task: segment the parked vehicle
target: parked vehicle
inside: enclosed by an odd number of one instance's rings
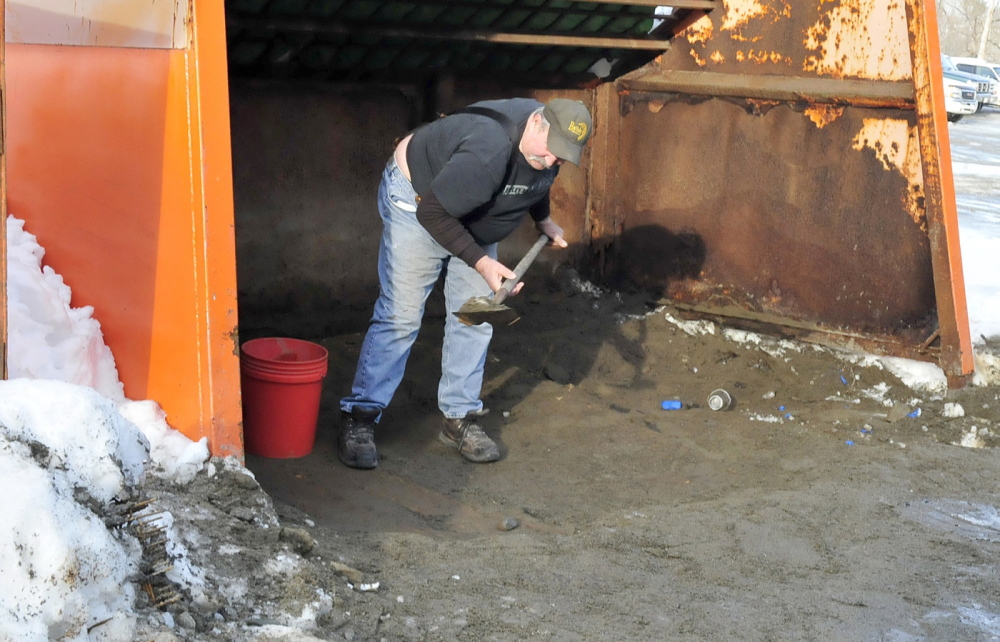
[[[974,113],[978,110],[978,103],[976,99],[976,85],[970,82],[961,75],[951,71],[943,70],[943,78],[945,105],[949,122],[958,122],[966,115]]]
[[[977,58],[951,57],[951,60],[959,70],[988,78],[990,78],[993,82],[991,98],[986,103],[993,105],[1000,105],[1000,72],[997,71],[992,64]]]
[[[960,70],[949,56],[943,55],[941,56],[943,70],[949,71],[960,74],[964,74],[967,80],[976,83],[977,87],[977,111],[981,110],[984,104],[991,99],[994,93],[997,89],[996,85],[999,84],[991,77],[986,77],[973,74]]]

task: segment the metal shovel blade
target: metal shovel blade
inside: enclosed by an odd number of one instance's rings
[[[520,280],[537,255],[550,239],[545,234],[541,234],[529,251],[514,268],[514,278],[505,280],[499,289],[491,296],[482,296],[469,298],[454,314],[466,325],[479,325],[483,323],[498,324],[512,324],[520,319],[520,315],[513,309],[502,304]]]
[[[491,297],[481,296],[471,298],[462,305],[459,310],[452,313],[465,325],[479,325],[483,323],[489,323],[495,325],[504,324],[511,325],[520,319],[520,314],[515,310],[501,303],[495,303]]]

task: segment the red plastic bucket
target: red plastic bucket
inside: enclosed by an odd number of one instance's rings
[[[247,451],[256,455],[272,458],[292,458],[306,456],[313,450],[322,390],[322,381],[327,372],[328,352],[323,346],[307,341],[289,338],[259,338],[244,343],[241,347],[240,371],[241,375],[244,438]]]

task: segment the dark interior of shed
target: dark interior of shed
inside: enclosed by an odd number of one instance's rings
[[[377,496],[366,483],[349,482],[351,470],[336,464],[335,430],[339,414],[338,400],[345,392],[378,288],[375,267],[381,224],[374,205],[378,179],[397,138],[419,123],[482,99],[517,96],[578,98],[593,105],[595,88],[643,65],[668,48],[672,31],[713,6],[715,0],[674,0],[680,7],[666,8],[644,0],[616,3],[539,0],[385,2],[352,0],[226,0],[230,85],[240,337],[241,342],[263,336],[290,336],[322,343],[330,352],[330,371],[324,383],[316,450],[310,457],[285,462],[248,455],[247,464],[277,498],[308,508],[323,523],[356,528],[387,521],[404,530],[419,526],[420,518],[406,509],[409,499]],[[434,402],[444,298],[436,292],[428,303],[425,323],[389,420],[381,423],[379,437],[406,449],[423,449],[424,426],[440,420]],[[571,197],[554,204],[553,217],[568,209],[570,251],[557,256],[546,251],[531,269],[532,293],[518,302],[520,308],[532,307],[540,327],[565,327],[570,315],[547,319],[537,307],[543,295],[566,286],[564,267],[585,260],[591,243],[585,221],[587,166],[562,170],[556,185]],[[512,266],[536,233],[527,224],[501,245],[501,259]],[[525,373],[538,356],[525,354]],[[303,479],[323,480],[303,489]]]
[[[528,95],[542,100],[559,94],[592,102],[593,89],[651,61],[670,46],[669,39],[677,29],[713,8],[717,0],[675,0],[670,7],[648,0],[631,0],[623,3],[553,0],[418,0],[407,2],[360,0],[226,0],[226,15],[230,85],[241,337],[245,339],[276,333],[297,336],[328,334],[363,328],[377,283],[366,259],[376,256],[379,225],[373,213],[377,179],[394,140],[418,124],[481,99]],[[588,242],[582,229],[572,250],[559,260],[577,262],[586,256]],[[509,258],[521,252],[530,235],[509,244]],[[583,201],[570,205],[582,210]]]
[[[457,463],[411,457],[432,450],[440,416],[434,402],[443,308],[433,295],[402,386],[378,437],[389,444],[385,474],[397,485],[407,471],[432,480],[392,490],[337,464],[335,426],[378,289],[375,267],[381,224],[375,208],[375,186],[397,139],[418,124],[476,100],[515,96],[578,98],[603,111],[594,121],[611,133],[589,163],[563,168],[555,185],[554,217],[565,215],[569,253],[542,255],[527,280],[534,290],[518,304],[533,313],[534,344],[508,332],[495,341],[491,401],[523,412],[518,429],[525,448],[556,421],[548,416],[550,399],[536,392],[560,386],[596,386],[616,413],[625,407],[621,394],[645,395],[629,386],[656,369],[647,361],[646,336],[625,336],[574,292],[573,274],[607,261],[609,238],[633,250],[617,268],[639,284],[645,275],[657,289],[678,275],[691,276],[693,298],[723,301],[722,317],[779,329],[780,337],[810,334],[820,343],[830,329],[889,336],[928,325],[905,314],[933,309],[930,264],[922,252],[927,238],[899,203],[909,186],[904,176],[886,170],[874,155],[849,144],[868,116],[900,113],[899,91],[913,92],[908,82],[882,83],[869,90],[881,98],[844,109],[841,81],[825,79],[810,96],[823,105],[835,102],[838,117],[817,127],[800,90],[808,77],[755,75],[769,100],[762,110],[758,85],[746,83],[738,61],[699,75],[685,47],[670,51],[672,36],[722,3],[711,0],[676,0],[669,9],[647,0],[614,3],[550,0],[467,1],[227,0],[240,339],[285,335],[322,342],[332,355],[322,405],[316,455],[290,464],[248,457],[248,464],[269,491],[309,503],[309,511],[333,526],[417,528],[423,524],[419,506],[428,487],[438,493],[469,473]],[[808,241],[828,230],[846,255],[860,247],[843,230],[860,235],[865,256],[886,258],[878,271],[853,260],[842,267],[853,278],[809,268],[824,258]],[[501,259],[511,265],[535,237],[528,225],[501,244]],[[891,212],[890,232],[870,234],[867,211]],[[660,364],[730,359],[707,351],[702,357],[673,353]],[[716,253],[715,274],[699,273],[708,246]],[[658,63],[670,68],[656,79],[638,78]],[[747,238],[762,238],[782,252],[763,252]],[[906,279],[918,281],[912,289],[884,287]],[[675,194],[694,194],[702,200],[677,203]],[[831,283],[849,294],[830,298]],[[916,251],[881,252],[906,245]],[[493,419],[499,431],[509,420]],[[899,121],[913,121],[912,108]],[[430,512],[449,512],[451,503]]]
[[[559,254],[542,252],[532,278],[551,273],[552,262],[574,267],[595,283],[644,287],[712,314],[716,293],[734,305],[720,313],[747,325],[839,342],[843,333],[875,336],[874,348],[920,357],[935,313],[927,236],[900,205],[909,203],[907,178],[847,144],[874,114],[913,121],[912,85],[905,81],[875,83],[804,76],[739,62],[740,34],[709,46],[683,30],[707,14],[715,21],[717,0],[674,0],[670,8],[649,0],[614,3],[556,0],[451,1],[229,0],[227,10],[240,332],[243,339],[261,335],[326,336],[364,329],[378,285],[373,268],[381,227],[373,203],[378,177],[397,140],[418,124],[481,99],[517,96],[577,98],[595,109],[595,132],[580,167],[564,166],[553,188],[554,217],[561,221],[572,248]],[[850,256],[861,248],[868,256],[890,257],[875,272],[851,259],[842,276],[824,269],[810,243]],[[516,262],[534,237],[527,225],[500,245],[501,261]],[[867,234],[866,211],[872,207],[893,212],[885,234]],[[760,253],[746,238],[785,239],[781,252]],[[812,121],[815,110],[836,115],[829,123]],[[707,72],[698,65],[708,55],[718,58]],[[846,299],[825,296],[832,287],[849,293]],[[683,47],[670,48],[673,36],[685,32]],[[679,195],[699,195],[697,207]]]

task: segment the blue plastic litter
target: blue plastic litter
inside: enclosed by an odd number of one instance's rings
[[[682,409],[683,406],[681,401],[675,400],[665,400],[661,402],[661,408],[664,410],[675,410]]]
[[[919,417],[921,414],[921,408],[917,407],[914,411],[910,412],[907,416],[912,418]]]
[[[862,428],[860,431],[863,434],[868,434],[872,432],[872,430]]]
[[[785,415],[785,419],[791,420],[793,417],[794,416],[790,413],[786,413]]]
[[[842,375],[841,374],[840,378],[843,384],[847,386],[848,382],[846,378]]]
[[[845,443],[846,445],[851,446],[855,445],[854,441],[852,440],[847,440]]]
[[[785,410],[785,406],[784,405],[780,405],[778,409],[779,411],[783,411]]]

